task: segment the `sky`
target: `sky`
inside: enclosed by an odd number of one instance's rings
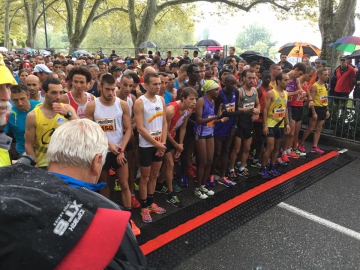
[[[290,17],[285,21],[276,20],[275,12],[271,10],[267,4],[258,5],[256,8],[247,13],[243,11],[237,12],[236,16],[232,17],[224,15],[223,18],[216,19],[208,13],[215,10],[216,6],[217,5],[205,2],[198,2],[198,9],[202,10],[204,14],[204,19],[196,23],[195,24],[195,37],[200,36],[205,28],[210,28],[210,34],[209,38],[217,40],[222,45],[234,45],[238,33],[241,32],[242,28],[253,23],[257,23],[268,28],[273,36],[273,42],[277,42],[276,46],[280,48],[284,44],[297,41],[308,42],[321,48],[321,36],[317,24],[310,26],[306,23],[297,21],[294,17]],[[356,28],[354,36],[360,36],[360,20],[356,19]],[[357,1],[357,5],[356,12],[360,12],[360,1]]]

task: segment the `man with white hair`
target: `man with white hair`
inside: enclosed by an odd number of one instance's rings
[[[10,148],[12,139],[5,134],[4,131],[7,119],[7,112],[11,109],[11,105],[9,101],[10,99],[10,85],[15,85],[17,84],[9,69],[6,66],[3,60],[3,57],[0,53],[0,167],[10,165],[11,162],[8,151]]]

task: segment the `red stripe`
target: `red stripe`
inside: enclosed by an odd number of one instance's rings
[[[200,215],[193,219],[186,222],[151,240],[140,246],[142,252],[146,255],[181,236],[215,218],[262,193],[294,177],[326,161],[340,154],[334,150],[324,155],[294,169],[286,173],[252,189],[235,197],[220,205]]]

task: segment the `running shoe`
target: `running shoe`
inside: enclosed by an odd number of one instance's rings
[[[176,195],[171,194],[170,193],[167,197],[166,201],[171,204],[175,207],[183,207],[183,205],[180,201]]]
[[[305,144],[299,143],[298,144],[298,148],[300,152],[306,153],[306,151],[304,145]]]
[[[253,160],[256,153],[256,149],[255,149],[249,153],[248,158],[249,160]]]
[[[290,163],[290,161],[287,155],[288,154],[283,154],[282,156],[282,160],[287,163]]]
[[[234,184],[230,181],[229,181],[227,177],[223,177],[219,179],[218,182],[218,183],[223,185],[227,187],[232,187],[233,185]]]
[[[195,165],[190,165],[190,167],[194,172],[195,174],[197,171],[197,169]]]
[[[191,166],[187,171],[187,176],[192,179],[195,179],[196,178],[196,174],[192,168]]]
[[[300,156],[301,157],[307,156],[306,155],[306,153],[305,152],[301,152],[299,149],[295,149],[297,150],[294,150],[294,153]]]
[[[212,190],[210,190],[205,187],[201,187],[203,188],[200,188],[200,191],[208,196],[212,196],[216,193]]]
[[[263,179],[270,179],[271,177],[266,169],[267,168],[262,167],[261,169],[260,167],[259,174]]]
[[[140,208],[140,204],[135,195],[132,195],[131,198],[131,204],[132,208],[136,209],[139,208]]]
[[[276,161],[278,165],[282,166],[286,166],[289,164],[285,162],[284,162],[281,157],[278,157]]]
[[[196,189],[195,191],[195,195],[201,199],[206,199],[209,197],[199,189]]]
[[[169,192],[168,188],[164,185],[163,185],[161,189],[155,188],[155,192],[157,193],[168,194]]]
[[[276,170],[273,165],[271,165],[268,171],[268,173],[275,177],[279,176],[282,174]]]
[[[288,154],[288,157],[292,158],[297,159],[301,156],[299,155],[298,155],[292,151]]]
[[[182,191],[182,189],[174,180],[172,183],[172,187],[174,192],[178,193]]]
[[[325,152],[318,147],[312,147],[311,150],[311,152],[315,153],[322,154]]]
[[[237,175],[234,169],[228,173],[228,178],[232,180],[230,181],[237,181],[238,180]]]
[[[113,169],[109,169],[109,174],[110,176],[115,175],[115,171]]]
[[[120,187],[118,179],[115,180],[114,191],[118,192],[121,191],[121,187]]]
[[[245,169],[241,171],[239,170],[237,174],[242,177],[247,178],[250,176],[250,175],[246,169]]]
[[[251,166],[251,167],[256,168],[261,168],[261,164],[259,162],[253,163],[252,161]]]
[[[188,182],[187,177],[186,175],[183,175],[181,179],[181,186],[183,187],[187,187],[188,186]]]
[[[150,209],[146,208],[142,208],[140,213],[142,217],[142,221],[146,223],[148,223],[152,222],[152,219],[150,213]]]
[[[140,235],[141,233],[140,229],[136,226],[132,219],[130,219],[130,224],[133,234],[136,236]]]
[[[215,185],[214,177],[215,179],[214,175],[210,175],[209,178],[210,179],[206,182],[205,186],[208,187],[214,187]]]
[[[158,206],[157,204],[153,203],[152,204],[152,205],[147,208],[151,211],[149,212],[152,212],[158,214],[162,214],[166,212],[167,211],[163,208]]]
[[[134,189],[135,191],[139,191],[139,184],[137,184],[134,180]]]

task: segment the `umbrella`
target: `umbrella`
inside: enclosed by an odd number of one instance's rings
[[[297,57],[301,58],[302,56],[306,54],[310,56],[316,56],[320,54],[321,50],[314,45],[310,44],[311,43],[299,42],[294,42],[292,43],[288,43],[284,45],[280,48],[278,52],[286,55],[292,57]]]
[[[244,58],[246,62],[250,64],[251,62],[255,61],[259,62],[260,58],[264,59],[263,60],[263,64],[261,65],[265,67],[265,69],[269,69],[272,64],[274,64],[274,61],[273,61],[267,57],[263,56],[260,54],[258,55],[250,55]]]
[[[334,43],[336,49],[341,51],[346,52],[352,53],[355,50],[359,50],[360,48],[360,37],[352,36],[346,36],[341,38],[340,38],[336,41]],[[332,44],[331,44],[329,45],[334,45]]]
[[[206,46],[204,47],[211,46],[221,46],[220,43],[217,42],[217,41],[210,39],[205,39],[207,40],[202,40],[196,43],[195,46]]]
[[[8,49],[4,47],[0,47],[0,52],[8,52]]]
[[[261,56],[261,53],[254,51],[247,51],[243,52],[241,55],[240,53],[240,57],[242,57],[244,59],[248,57],[249,56],[251,56],[256,55]]]
[[[347,58],[352,59],[360,59],[360,48],[359,50],[355,50],[351,55],[346,56]]]
[[[216,52],[214,51],[218,50],[223,51],[224,48],[221,46],[210,46],[206,48],[206,51]]]
[[[181,49],[185,49],[190,50],[199,51],[199,48],[195,47],[197,46],[189,45],[184,45],[180,46]]]
[[[92,54],[85,50],[78,50],[73,53],[75,53],[79,55],[90,55]]]
[[[146,42],[142,42],[139,47],[140,49],[149,48],[157,48],[157,46],[154,42],[148,41],[144,41]]]

